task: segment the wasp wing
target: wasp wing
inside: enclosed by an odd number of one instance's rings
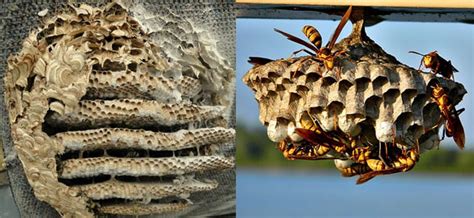
[[[310,130],[305,129],[301,128],[296,128],[295,130],[297,134],[310,143],[314,145],[317,145],[334,148],[332,147],[338,147],[345,146],[345,144],[324,135],[318,134]]]
[[[451,122],[454,122],[454,133],[453,138],[457,145],[461,150],[464,149],[465,141],[465,135],[463,126],[459,117],[459,114],[464,111],[464,109],[460,109],[462,110],[456,111],[453,114],[454,120]]]
[[[448,61],[448,63],[451,67],[454,73],[455,72],[460,72],[452,65],[451,61]]]
[[[372,171],[361,175],[358,179],[356,183],[357,184],[362,184],[370,180],[376,176],[381,175],[391,174],[400,172],[403,170],[403,166],[402,168],[392,168],[384,170],[376,171]]]
[[[351,5],[345,13],[338,25],[335,31],[331,37],[330,40],[326,46],[326,49],[327,47],[330,51],[332,49],[335,43],[343,28],[349,19],[352,11],[352,7]]]
[[[305,46],[313,51],[317,52],[320,50],[313,45],[295,36],[285,32],[278,29],[274,28],[275,31],[287,37],[287,39],[297,43]]]

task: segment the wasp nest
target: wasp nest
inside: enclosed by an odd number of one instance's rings
[[[404,150],[412,148],[419,145],[421,151],[431,149],[439,145],[438,124],[440,117],[440,111],[438,106],[431,98],[431,92],[433,84],[441,84],[447,92],[455,105],[459,103],[466,92],[463,86],[459,83],[436,76],[430,73],[424,73],[402,64],[393,57],[385,52],[376,44],[366,36],[363,27],[363,20],[354,24],[352,34],[337,44],[333,50],[346,51],[345,55],[336,56],[335,67],[331,70],[327,69],[322,62],[311,56],[283,59],[255,65],[245,76],[243,80],[255,93],[255,97],[259,105],[259,119],[267,128],[268,137],[275,142],[286,140],[297,142],[303,139],[295,130],[299,128],[304,128],[302,119],[308,114],[318,123],[325,132],[341,131],[351,137],[370,142],[375,147],[382,143],[395,143]],[[337,158],[346,159],[349,157],[333,152],[329,152],[318,158]]]
[[[210,40],[206,39],[186,20],[170,13],[166,16],[154,19],[154,26],[145,31],[140,22],[129,15],[125,7],[117,3],[112,3],[102,8],[96,8],[86,5],[71,7],[69,11],[45,19],[43,27],[32,32],[24,42],[20,54],[9,57],[7,73],[5,77],[5,99],[8,110],[14,147],[23,165],[29,183],[38,199],[48,203],[64,216],[92,216],[96,214],[115,214],[138,215],[193,210],[192,194],[196,192],[208,192],[216,189],[221,185],[215,180],[205,178],[201,172],[212,171],[214,175],[234,167],[234,160],[232,155],[235,132],[230,126],[233,100],[231,66],[219,56]]]

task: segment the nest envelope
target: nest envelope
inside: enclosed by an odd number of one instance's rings
[[[223,194],[234,187],[232,178],[234,164],[233,151],[234,130],[232,126],[232,89],[233,73],[232,66],[220,56],[209,37],[187,20],[169,11],[165,17],[149,14],[141,4],[129,5],[140,19],[130,16],[127,6],[114,2],[101,7],[94,7],[87,5],[71,6],[62,12],[44,19],[44,25],[30,33],[23,43],[22,51],[10,56],[5,77],[5,100],[13,144],[36,198],[49,204],[64,217],[90,217],[101,214],[134,215],[161,214],[211,214],[228,213],[232,208],[233,196]],[[217,205],[215,198],[221,199],[221,205],[213,208],[208,205]]]
[[[377,146],[379,142],[394,142],[405,149],[412,148],[418,142],[422,151],[431,149],[439,145],[438,126],[436,125],[440,119],[440,111],[437,104],[431,99],[431,92],[433,84],[441,84],[448,94],[454,105],[458,104],[466,93],[462,84],[442,78],[430,73],[422,72],[407,66],[399,62],[366,36],[363,30],[363,21],[354,23],[351,35],[337,43],[333,50],[346,51],[346,55],[341,55],[336,57],[335,67],[331,70],[326,69],[322,62],[311,56],[281,59],[262,64],[258,64],[248,71],[242,80],[255,92],[255,97],[259,105],[259,121],[266,126],[268,137],[275,142],[280,142],[288,137],[293,140],[302,140],[295,132],[295,128],[302,128],[300,120],[307,112],[319,123],[324,131],[328,132],[340,129],[345,133],[351,136],[360,136],[367,139]],[[335,153],[328,153],[324,157],[333,157]]]

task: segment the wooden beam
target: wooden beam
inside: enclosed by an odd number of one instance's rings
[[[420,8],[459,8],[470,9],[474,8],[474,0],[435,0],[425,1],[403,0],[399,0],[395,1],[391,0],[350,0],[346,1],[336,0],[295,0],[291,1],[285,0],[236,0],[236,3],[241,4],[266,4],[289,5],[302,5],[325,6],[347,6],[351,5],[356,6],[386,7],[397,7]]]
[[[256,2],[256,0],[237,0],[237,18],[244,18],[279,19],[308,19],[331,20],[339,20],[341,16],[347,8],[347,6],[333,6],[322,5],[325,1],[319,5],[314,4],[310,5],[308,1],[296,1],[299,3],[304,2],[309,4],[276,4],[279,0],[269,1],[271,0],[265,0],[261,2],[271,2],[275,4],[240,3],[244,1],[251,2]],[[421,8],[413,7],[399,7],[377,6],[364,7],[365,13],[365,18],[368,25],[374,24],[384,20],[393,21],[406,21],[429,22],[449,22],[474,23],[474,9],[456,8],[460,4],[453,4],[453,8],[429,8],[425,7]],[[341,1],[334,1],[335,4]]]

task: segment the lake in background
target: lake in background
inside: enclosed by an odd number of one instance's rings
[[[237,217],[301,217],[306,216],[317,217],[470,217],[474,217],[474,177],[464,177],[441,174],[425,175],[406,173],[384,176],[379,176],[362,185],[354,185],[357,177],[343,178],[336,172],[317,171],[315,172],[305,171],[273,170],[237,170]]]

